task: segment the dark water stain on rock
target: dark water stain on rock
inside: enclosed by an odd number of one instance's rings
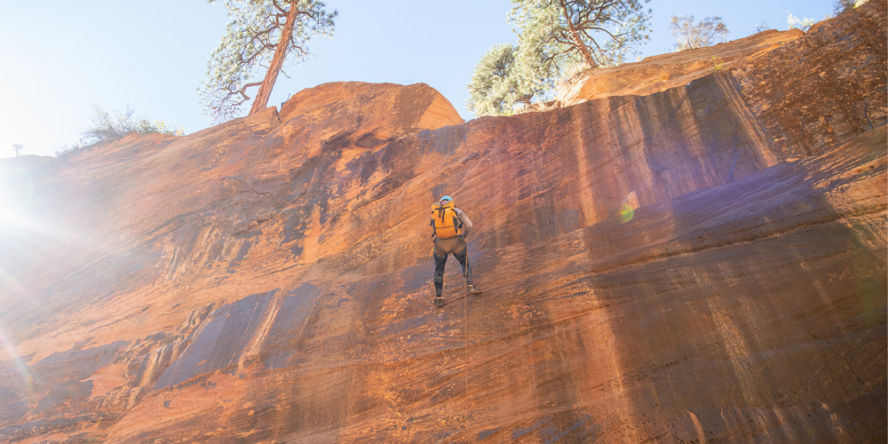
[[[252,295],[230,304],[225,305],[215,310],[209,317],[203,327],[183,354],[167,368],[158,380],[155,390],[175,386],[192,378],[220,370],[232,372],[231,367],[236,365],[248,343],[265,320],[269,303],[277,290],[273,290],[268,292]]]

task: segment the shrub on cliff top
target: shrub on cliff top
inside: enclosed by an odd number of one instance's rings
[[[96,104],[91,104],[95,113],[88,128],[81,135],[81,140],[76,144],[64,146],[55,152],[56,157],[65,160],[69,158],[74,154],[82,151],[96,144],[117,141],[129,134],[134,133],[142,135],[153,134],[163,134],[179,136],[184,135],[184,127],[177,128],[162,121],[150,121],[145,118],[134,118],[134,111],[128,104],[126,111],[110,113],[105,111]]]
[[[113,115],[94,104],[92,106],[95,112],[89,127],[81,134],[82,138],[81,143],[91,144],[114,141],[118,140],[131,133],[136,133],[142,135],[157,133],[172,135],[184,135],[184,128],[177,129],[161,121],[150,121],[145,118],[134,118],[134,110],[128,106],[125,112],[115,112]]]
[[[834,14],[837,15],[854,9],[866,3],[869,0],[834,0]]]
[[[55,152],[56,157],[64,160],[92,145],[119,140],[129,134],[134,133],[144,135],[157,133],[180,136],[184,134],[184,127],[177,128],[162,121],[150,121],[145,118],[134,118],[134,111],[128,104],[126,111],[110,113],[105,111],[97,105],[91,104],[95,113],[88,128],[82,133],[80,142],[70,146],[66,145]]]
[[[800,29],[806,32],[816,23],[815,19],[805,17],[803,19],[796,16],[790,13],[787,20],[788,25],[788,29]]]
[[[718,43],[724,42],[729,32],[726,26],[722,21],[721,17],[706,17],[698,23],[694,24],[694,15],[688,16],[672,16],[670,23],[670,34],[676,38],[675,50],[678,51],[708,47]]]

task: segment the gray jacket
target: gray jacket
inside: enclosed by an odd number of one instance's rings
[[[473,225],[471,221],[468,217],[461,209],[455,208],[454,210],[457,214],[462,225],[462,234],[464,238],[467,238],[469,234],[473,227]]]

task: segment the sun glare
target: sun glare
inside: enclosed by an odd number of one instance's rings
[[[0,304],[7,307],[24,303],[33,303],[26,295],[26,290],[2,267],[13,261],[18,259],[14,256],[18,254],[20,237],[20,233],[30,225],[26,210],[33,198],[33,183],[29,174],[23,170],[0,171],[0,255]],[[8,334],[8,330],[0,321],[0,362],[12,362],[15,372],[20,378],[25,397],[32,391],[32,380],[30,374],[17,349]]]
[[[10,170],[0,171],[0,228],[7,223],[12,223],[21,215],[16,214],[21,209],[27,207],[33,198],[33,182],[28,172],[21,169],[12,169]]]
[[[21,386],[24,391],[25,396],[29,395],[33,388],[31,375],[28,369],[13,343],[7,336],[2,324],[0,324],[0,344],[2,344],[2,351],[5,355],[5,359],[0,359],[0,362],[12,362],[15,367],[15,371],[21,379]]]

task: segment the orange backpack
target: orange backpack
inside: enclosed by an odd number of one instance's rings
[[[460,229],[462,225],[455,210],[455,202],[451,200],[442,205],[436,204],[432,204],[432,219],[431,224],[434,230],[434,236],[443,239],[449,238],[457,236],[461,233]]]

